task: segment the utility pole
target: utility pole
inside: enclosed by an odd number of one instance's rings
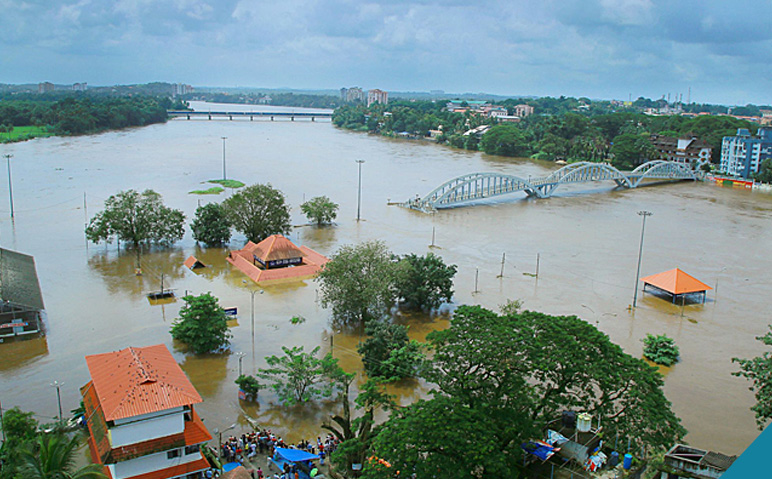
[[[226,180],[226,166],[225,147],[225,140],[227,140],[226,136],[221,137],[221,138],[223,142],[223,180]]]
[[[357,215],[357,222],[361,221],[360,220],[361,202],[361,177],[362,165],[364,162],[364,160],[359,159],[355,161],[358,163],[358,192]]]
[[[14,156],[10,154],[5,154],[4,157],[6,158],[7,162],[8,181],[9,185],[10,210],[10,216],[13,220],[14,216],[14,207],[12,191],[11,169],[10,164],[10,159]]]
[[[61,423],[63,419],[61,401],[60,391],[60,387],[64,385],[64,383],[61,383],[57,381],[54,381],[51,385],[51,387],[55,387],[57,392],[58,411],[59,413],[59,420]]]
[[[643,210],[637,212],[637,214],[643,218],[642,223],[641,237],[640,241],[638,261],[633,302],[633,308],[637,307],[637,299],[638,285],[640,272],[642,252],[644,236],[645,228],[646,217],[653,215],[651,212]]]

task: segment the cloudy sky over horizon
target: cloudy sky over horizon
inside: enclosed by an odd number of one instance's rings
[[[682,94],[696,102],[730,104],[772,104],[772,0],[682,0],[543,0],[537,1],[319,0],[0,0],[0,83],[75,82],[104,85],[165,81],[207,86],[326,89],[355,86],[396,91],[482,92],[505,95],[569,96],[624,100],[641,96],[651,98]]]

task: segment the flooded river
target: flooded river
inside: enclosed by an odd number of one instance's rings
[[[133,275],[134,256],[113,246],[86,244],[83,224],[101,208],[105,199],[120,190],[152,188],[163,195],[166,205],[183,210],[190,220],[199,202],[222,201],[231,191],[213,197],[188,194],[204,181],[222,177],[222,136],[226,137],[227,176],[248,183],[270,183],[285,193],[296,226],[306,223],[298,205],[313,196],[326,195],[341,206],[335,227],[297,227],[290,239],[330,256],[340,245],[381,238],[395,254],[428,252],[434,228],[436,251],[449,263],[458,264],[454,304],[479,304],[494,310],[508,299],[522,299],[526,308],[553,314],[575,314],[595,324],[632,355],[640,356],[645,333],[668,334],[679,344],[682,360],[666,374],[666,393],[688,430],[690,444],[731,454],[740,453],[758,434],[750,408],[754,401],[745,380],[733,376],[732,357],[753,357],[764,349],[753,337],[764,334],[770,321],[767,298],[772,270],[772,196],[693,182],[614,191],[610,182],[558,190],[551,200],[531,200],[518,193],[510,200],[426,215],[386,204],[424,194],[452,177],[476,171],[499,171],[524,177],[547,175],[554,164],[461,151],[417,141],[394,140],[339,130],[326,121],[176,120],[161,125],[76,138],[49,138],[2,146],[2,154],[11,153],[15,220],[9,220],[8,185],[0,181],[0,245],[34,256],[47,309],[46,336],[38,339],[0,344],[0,399],[5,409],[16,405],[35,412],[45,422],[57,414],[55,380],[64,383],[61,400],[66,411],[79,405],[78,389],[89,380],[84,355],[165,342],[205,400],[198,409],[211,429],[246,423],[246,415],[292,440],[317,436],[320,422],[335,406],[322,402],[290,409],[279,406],[272,391],[261,391],[259,404],[239,403],[234,382],[240,365],[247,374],[265,365],[264,356],[281,353],[281,345],[331,350],[349,372],[362,368],[356,350],[359,332],[330,330],[330,313],[317,304],[317,285],[312,281],[259,288],[242,282],[245,277],[225,263],[226,250],[197,248],[189,233],[175,247],[151,252],[143,257],[143,277]],[[182,303],[150,304],[144,294],[160,287],[161,274],[178,295],[211,291],[226,306],[238,306],[240,318],[232,324],[232,353],[196,358],[173,343],[168,330]],[[679,267],[713,287],[705,304],[679,306],[647,294],[639,297],[637,311],[630,313],[642,219],[635,212],[646,209],[654,213],[647,221],[641,276]],[[448,315],[402,317],[416,339],[447,325]],[[395,390],[405,404],[425,394],[424,384],[411,384]],[[362,221],[357,222],[357,159],[362,159]],[[181,265],[192,253],[209,267],[194,274]],[[198,105],[199,109],[236,109],[235,105]],[[229,246],[239,249],[245,240],[237,235]],[[288,320],[298,314],[307,320],[296,326]],[[498,277],[504,252],[504,277]],[[534,273],[539,255],[538,279],[526,273]],[[254,326],[250,309],[254,289]]]

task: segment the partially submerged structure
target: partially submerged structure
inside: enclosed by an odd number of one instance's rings
[[[719,452],[708,451],[681,444],[676,444],[665,454],[660,479],[694,478],[699,479],[718,479],[736,460],[737,456],[728,456]]]
[[[6,249],[0,247],[0,342],[6,338],[35,334],[41,332],[42,317],[44,305],[33,256],[27,255]]]
[[[207,266],[195,257],[191,255],[184,261],[183,265],[191,270],[193,270],[206,267]]]
[[[89,435],[89,448],[93,462],[104,465],[103,471],[111,479],[159,479],[185,477],[196,477],[211,466],[201,453],[201,445],[213,438],[194,409],[194,405],[203,402],[200,396],[164,344],[140,348],[128,348],[115,352],[86,356],[91,381],[81,388]]]
[[[644,283],[644,294],[648,287],[653,288],[655,291],[668,293],[672,298],[675,303],[677,298],[685,299],[687,295],[698,294],[702,293],[702,302],[705,303],[706,291],[714,289],[679,269],[676,268],[671,270],[642,278],[641,279]]]
[[[304,246],[298,247],[285,237],[281,235],[272,235],[259,243],[248,242],[241,250],[231,251],[226,259],[231,264],[237,268],[257,283],[304,279],[315,276],[330,259]]]

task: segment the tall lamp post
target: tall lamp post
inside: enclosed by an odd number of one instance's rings
[[[633,308],[637,307],[637,298],[639,278],[640,272],[642,252],[644,236],[646,218],[654,213],[645,210],[637,211],[637,215],[642,216],[642,226],[640,243],[637,269],[633,302]]]
[[[10,217],[14,219],[14,208],[12,192],[11,170],[10,165],[10,159],[14,156],[10,154],[5,154],[4,157],[6,158],[7,162],[8,181],[9,185],[10,210]]]
[[[243,358],[245,355],[246,354],[242,352],[238,352],[237,354],[238,358],[239,368],[239,377],[243,376],[242,375],[242,362]]]
[[[362,165],[364,162],[364,160],[359,159],[355,161],[358,163],[358,193],[357,216],[357,221],[360,221],[361,201],[361,177]]]
[[[238,425],[235,423],[230,426],[222,431],[220,431],[217,429],[214,430],[215,433],[218,434],[218,457],[222,457],[222,435],[223,433],[233,429]]]
[[[221,137],[223,144],[223,180],[226,180],[226,166],[225,147],[225,140],[227,140],[227,136],[222,136],[224,137]]]
[[[251,321],[252,335],[254,338],[254,301],[255,295],[258,291],[260,294],[264,294],[264,290],[260,290],[254,289],[256,290],[250,290],[251,300]],[[246,280],[242,280],[242,283],[247,284],[248,284]]]
[[[60,391],[60,387],[64,385],[64,383],[61,383],[57,381],[54,381],[50,386],[56,388],[57,394],[58,409],[59,415],[59,420],[61,423],[63,419],[62,412],[61,400]]]

